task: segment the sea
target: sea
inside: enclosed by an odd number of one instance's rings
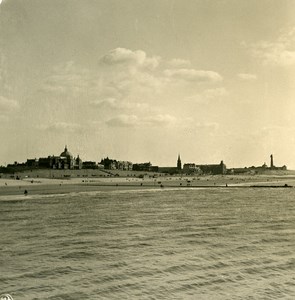
[[[85,299],[267,299],[295,299],[295,189],[247,188],[206,188],[202,189],[184,188],[72,193],[55,195],[0,196],[0,294],[9,293],[14,300],[52,299],[56,300]]]

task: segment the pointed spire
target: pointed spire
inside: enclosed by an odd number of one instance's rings
[[[180,170],[182,169],[181,158],[180,157],[180,153],[178,154],[177,165],[177,169]]]

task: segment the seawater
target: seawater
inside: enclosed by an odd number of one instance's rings
[[[61,195],[41,196],[0,196],[0,234],[1,238],[0,253],[0,293],[10,293],[15,300],[50,299],[265,299],[295,299],[295,189],[213,189],[187,189],[77,193]]]

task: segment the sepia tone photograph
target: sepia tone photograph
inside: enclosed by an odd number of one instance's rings
[[[295,28],[295,0],[0,0],[0,202],[0,300],[73,300],[160,299],[199,300],[295,299]]]

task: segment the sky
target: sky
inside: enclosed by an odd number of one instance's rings
[[[81,155],[82,160],[100,161],[105,156],[119,160],[128,160],[134,163],[150,161],[153,165],[166,166],[175,166],[179,152],[183,163],[209,164],[223,161],[229,167],[259,166],[265,162],[270,165],[270,154],[274,154],[274,164],[278,166],[286,165],[290,170],[295,168],[295,1],[289,0],[78,0],[1,0],[0,8],[0,165],[5,165],[14,161],[25,162],[27,158],[35,158],[61,154],[66,144],[73,156]]]

